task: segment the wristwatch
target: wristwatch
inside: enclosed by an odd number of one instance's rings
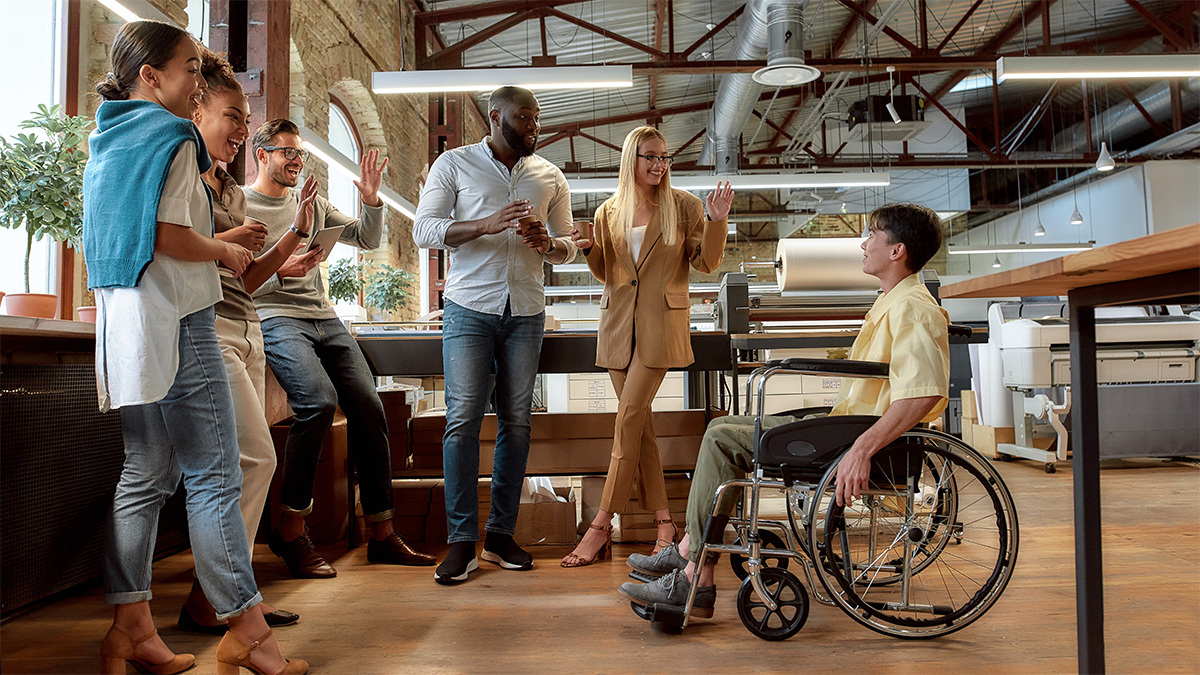
[[[310,233],[302,231],[293,223],[289,227],[289,231],[294,233],[301,238],[305,239],[309,237]]]

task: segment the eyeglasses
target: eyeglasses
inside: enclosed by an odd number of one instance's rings
[[[299,157],[302,161],[306,161],[310,155],[309,151],[300,148],[285,146],[264,146],[263,149],[269,152],[279,150],[283,152],[284,158],[288,161],[293,161]]]
[[[647,155],[638,153],[636,156],[647,160],[652,166],[658,164],[663,164],[669,167],[673,164],[674,158],[670,156],[665,156]]]

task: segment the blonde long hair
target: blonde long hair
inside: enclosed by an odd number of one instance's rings
[[[611,230],[615,240],[629,242],[631,237],[631,231],[639,196],[635,182],[635,177],[638,149],[644,141],[655,138],[665,141],[665,137],[655,128],[648,126],[634,128],[626,137],[622,149],[617,191],[613,198],[612,205],[613,218]],[[656,187],[654,195],[662,229],[664,242],[669,246],[676,244],[682,237],[681,228],[676,212],[676,206],[670,182],[670,170],[668,165],[661,181]]]

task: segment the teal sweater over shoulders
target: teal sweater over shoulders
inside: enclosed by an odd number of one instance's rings
[[[90,158],[84,172],[84,199],[83,242],[89,289],[138,286],[144,271],[153,259],[159,202],[167,174],[180,147],[186,141],[194,141],[200,170],[205,173],[211,166],[211,160],[199,131],[191,121],[177,117],[157,103],[141,100],[111,101],[102,102],[96,114],[96,128],[89,137]]]

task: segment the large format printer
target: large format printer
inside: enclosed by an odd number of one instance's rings
[[[1200,356],[1200,319],[1179,312],[1154,316],[1139,308],[1117,308],[1118,317],[1098,315],[1096,333],[1101,457],[1168,457],[1200,454],[1200,383],[1197,379],[1197,361]],[[1067,459],[1066,426],[1063,419],[1070,409],[1070,328],[1066,303],[998,303],[989,308],[992,330],[991,338],[999,348],[1003,385],[1011,392],[1016,442],[997,446],[1002,454],[1044,461],[1048,472],[1053,472],[1055,462]],[[1036,419],[1047,419],[1058,436],[1057,449],[1050,451],[1031,447]]]

